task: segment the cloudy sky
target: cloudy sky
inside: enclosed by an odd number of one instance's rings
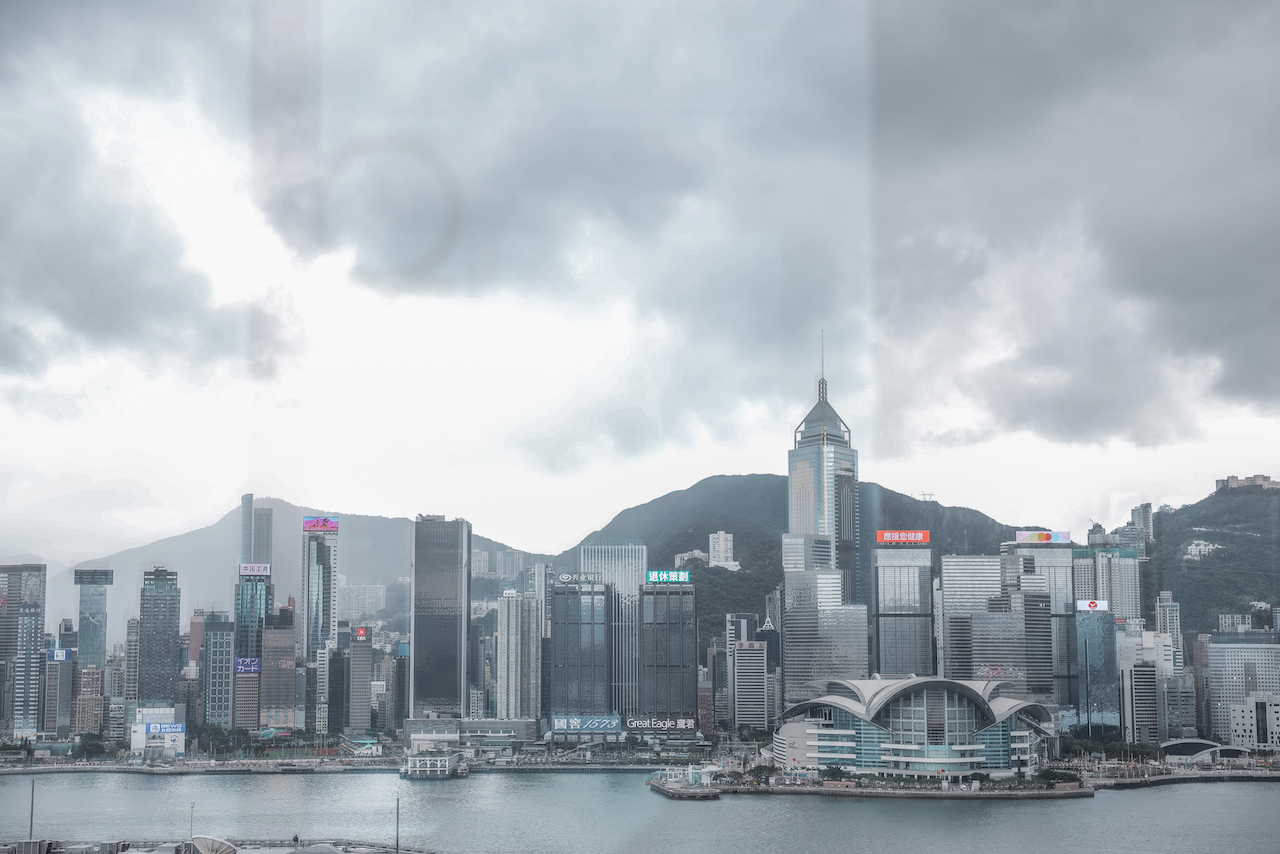
[[[68,564],[210,522],[250,491],[346,513],[465,515],[484,534],[533,551],[560,552],[622,509],[718,473],[783,472],[791,430],[814,398],[822,336],[834,404],[853,428],[864,480],[978,509],[1006,522],[1079,530],[1092,518],[1114,527],[1139,500],[1183,504],[1211,491],[1214,477],[1280,472],[1280,377],[1276,348],[1280,305],[1280,11],[1273,3],[846,2],[822,3],[436,3],[6,4],[0,14],[0,558],[33,555]]]

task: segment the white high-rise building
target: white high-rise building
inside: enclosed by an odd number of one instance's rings
[[[1077,550],[1073,568],[1075,599],[1085,601],[1107,601],[1111,612],[1118,618],[1129,620],[1141,619],[1140,581],[1142,564],[1146,559],[1131,550],[1097,548],[1090,550]]]
[[[1280,644],[1232,644],[1210,643],[1208,675],[1211,728],[1210,738],[1231,739],[1231,707],[1245,703],[1248,693],[1280,694]]]
[[[709,542],[709,565],[728,569],[732,571],[738,571],[740,566],[733,558],[733,535],[721,531],[710,535]]]
[[[490,569],[489,554],[489,550],[473,549],[471,553],[472,577],[487,577],[493,575]]]
[[[1179,603],[1173,601],[1171,591],[1161,591],[1158,597],[1156,607],[1157,631],[1168,635],[1172,637],[1175,648],[1183,650],[1183,643],[1180,626],[1180,608]]]
[[[516,578],[524,569],[524,553],[517,550],[496,551],[496,573],[500,578],[511,579]]]
[[[372,615],[386,607],[386,586],[379,584],[371,585],[346,585],[338,587],[337,619],[355,622],[365,615]]]
[[[747,727],[759,730],[766,730],[773,721],[771,690],[771,680],[767,672],[767,641],[737,641],[730,648],[733,652],[731,660],[733,670],[731,680],[733,688],[732,709],[734,728]]]
[[[541,709],[541,605],[535,593],[518,594],[515,590],[507,590],[498,601],[497,648],[496,660],[497,718],[509,720],[539,718]]]

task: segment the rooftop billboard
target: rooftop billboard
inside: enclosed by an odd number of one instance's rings
[[[261,658],[234,658],[234,673],[261,673]]]
[[[1109,602],[1106,600],[1077,600],[1077,611],[1083,612],[1092,611],[1109,611]]]
[[[647,583],[690,583],[690,572],[687,570],[647,570]]]
[[[882,530],[877,532],[877,543],[884,543],[893,544],[897,543],[926,544],[930,542],[930,532],[926,530]]]
[[[1067,544],[1071,543],[1071,534],[1067,531],[1046,532],[1042,531],[1017,531],[1014,539],[1018,543],[1054,543]]]
[[[304,532],[317,532],[326,533],[331,532],[338,533],[338,517],[334,516],[332,517],[304,517]]]
[[[242,576],[269,576],[271,573],[271,564],[239,564],[239,574]]]

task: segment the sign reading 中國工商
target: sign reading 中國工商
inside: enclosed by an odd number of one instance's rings
[[[271,572],[271,564],[239,564],[239,576],[270,576]]]
[[[647,570],[647,583],[690,583],[690,570],[676,570]]]
[[[891,544],[895,543],[926,544],[930,542],[930,532],[926,530],[882,530],[877,532],[877,543],[884,543]]]

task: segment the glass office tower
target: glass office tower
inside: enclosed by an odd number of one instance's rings
[[[693,720],[697,714],[697,667],[698,663],[695,594],[693,584],[645,584],[640,587],[640,703],[638,712],[641,716]]]
[[[180,668],[179,654],[180,592],[177,573],[163,564],[153,564],[144,569],[140,601],[138,669],[138,698],[141,704],[167,705],[173,701]]]
[[[877,589],[876,639],[878,660],[877,671],[883,675],[934,675],[932,565],[932,549],[903,547],[875,549]]]
[[[268,564],[242,564],[235,594],[236,649],[237,658],[262,658],[262,637],[266,618],[274,610],[274,590]]]
[[[109,569],[74,569],[73,574],[74,583],[79,589],[79,618],[78,657],[81,667],[94,666],[101,670],[106,670],[107,588],[113,584],[113,571]]]
[[[550,587],[551,615],[550,662],[550,715],[607,715],[615,713],[612,703],[611,613],[611,591],[606,585],[594,583],[555,583]]]
[[[412,635],[413,675],[412,718],[425,717],[428,712],[466,717],[468,713],[468,637],[470,622],[470,592],[471,524],[462,518],[445,521],[445,516],[419,515],[415,521]]]
[[[302,613],[305,656],[308,661],[315,661],[330,642],[337,642],[337,615],[336,602],[338,583],[339,557],[338,551],[339,517],[305,517],[303,529],[303,576]]]
[[[588,578],[597,578],[610,587],[613,595],[611,600],[612,702],[614,713],[621,715],[635,714],[639,708],[639,593],[647,568],[647,546],[629,541],[621,544],[594,543],[581,546],[581,573]]]
[[[858,503],[857,451],[851,447],[851,432],[827,401],[827,384],[825,378],[819,381],[818,401],[795,431],[795,446],[788,454],[788,525],[786,537],[794,539],[789,550],[801,558],[805,570],[826,569],[840,573],[842,581],[841,601],[847,604],[864,598],[857,589]]]

